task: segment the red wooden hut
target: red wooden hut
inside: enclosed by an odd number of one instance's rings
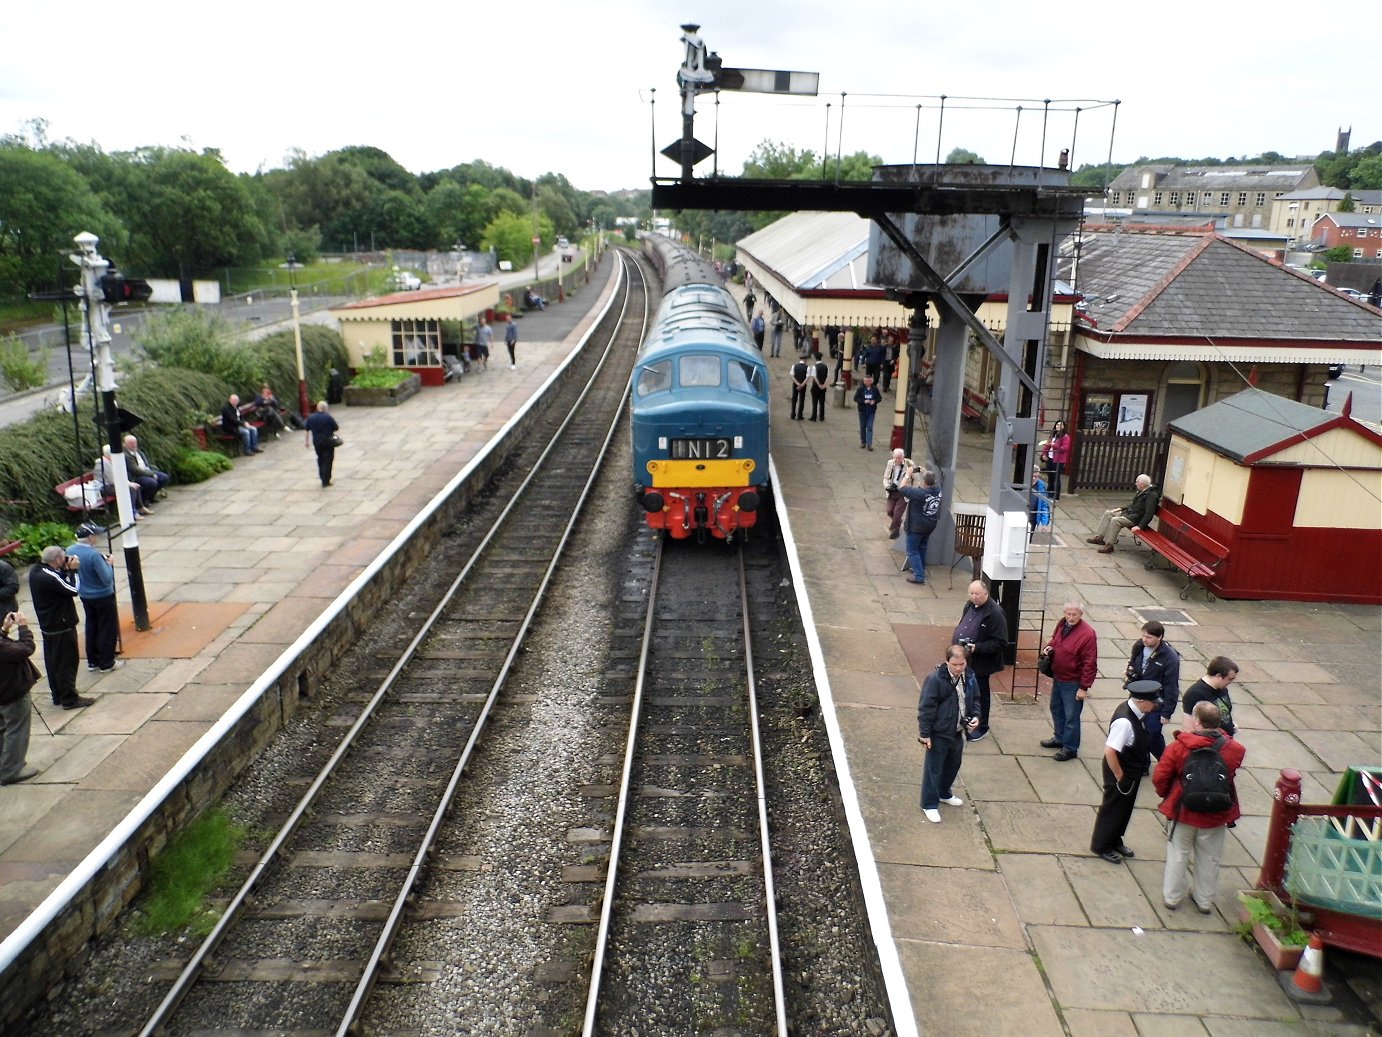
[[[1192,555],[1207,561],[1222,558],[1206,583],[1214,593],[1224,598],[1382,603],[1382,432],[1353,418],[1349,403],[1337,415],[1257,389],[1249,389],[1169,423],[1170,443],[1159,532]]]

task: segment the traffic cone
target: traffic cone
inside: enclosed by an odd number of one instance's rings
[[[1318,994],[1322,991],[1323,960],[1323,942],[1319,933],[1312,933],[1307,946],[1292,977],[1292,985],[1295,990],[1303,994]]]

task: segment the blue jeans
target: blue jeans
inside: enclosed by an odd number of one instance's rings
[[[252,425],[246,424],[242,424],[239,431],[243,446],[246,452],[252,452],[258,449],[259,445],[259,436],[258,429]]]
[[[907,559],[915,578],[924,582],[926,573],[925,562],[929,537],[930,533],[917,533],[909,531],[906,534],[906,542]]]
[[[953,784],[961,766],[965,738],[958,734],[938,738],[933,734],[931,748],[926,751],[923,767],[923,778],[921,792],[921,809],[937,809],[941,799],[950,798],[953,794]]]
[[[871,448],[873,441],[873,428],[876,408],[865,408],[859,410],[860,444]]]
[[[1080,721],[1083,704],[1076,696],[1079,689],[1078,681],[1067,681],[1053,680],[1050,708],[1053,722],[1054,737],[1061,742],[1064,748],[1073,753],[1078,752],[1080,741]]]

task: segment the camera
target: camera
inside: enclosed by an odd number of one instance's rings
[[[956,643],[969,652],[973,652],[975,645],[975,641],[971,638],[959,638]]]

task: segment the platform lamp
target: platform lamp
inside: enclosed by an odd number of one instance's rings
[[[288,270],[290,281],[290,300],[298,381],[298,399],[301,417],[305,421],[311,413],[306,380],[300,325],[300,314],[299,299],[295,283],[295,271],[303,266],[296,261],[295,254],[290,253],[283,267]]]

